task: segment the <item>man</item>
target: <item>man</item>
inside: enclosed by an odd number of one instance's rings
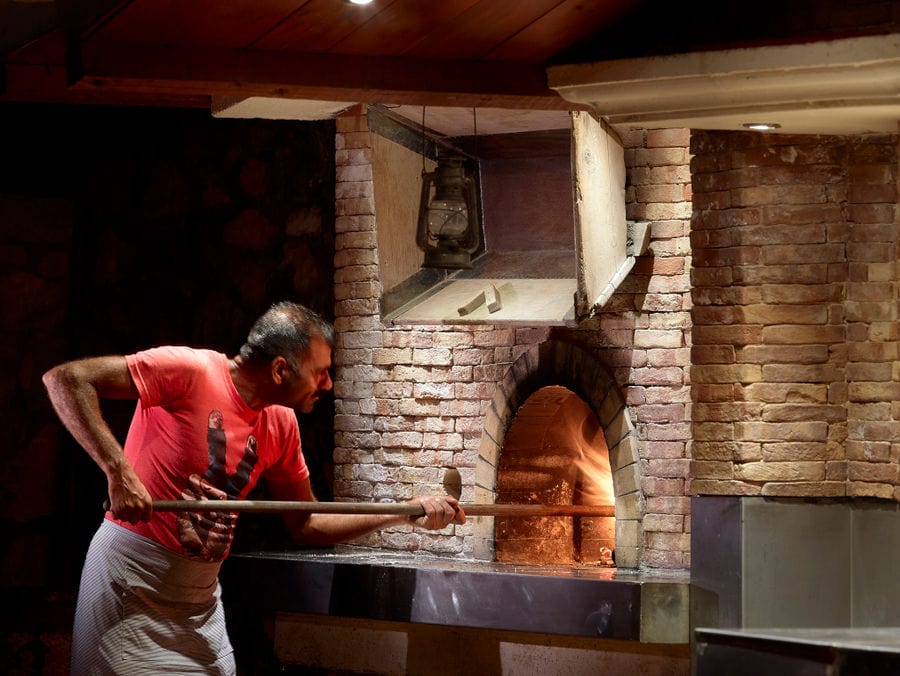
[[[55,410],[69,431],[107,476],[110,507],[89,548],[81,580],[73,635],[72,674],[235,673],[235,664],[225,627],[218,580],[219,567],[232,542],[237,514],[224,512],[153,513],[153,499],[243,499],[264,474],[275,499],[307,501],[315,500],[300,446],[299,428],[292,408],[308,413],[322,394],[332,388],[330,373],[334,328],[315,313],[299,304],[285,302],[274,305],[255,323],[238,355],[231,359],[219,352],[181,347],[159,347],[130,355],[83,359],[52,368],[43,378]],[[419,497],[425,516],[355,515],[285,512],[285,522],[297,542],[322,545],[356,538],[380,528],[407,522],[437,530],[466,519],[453,497]],[[138,398],[136,409],[123,449],[102,417],[100,398]]]

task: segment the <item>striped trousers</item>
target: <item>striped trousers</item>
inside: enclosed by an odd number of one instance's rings
[[[104,676],[110,674],[125,676],[156,675],[163,673],[233,675],[235,671],[233,652],[226,630],[218,578],[219,564],[192,560],[172,552],[152,541],[105,519],[91,542],[82,573],[74,622],[71,671],[73,676]]]

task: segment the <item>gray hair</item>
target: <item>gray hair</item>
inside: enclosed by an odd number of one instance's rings
[[[292,368],[298,369],[297,355],[306,355],[312,338],[320,338],[333,348],[334,342],[334,326],[314,311],[300,304],[288,301],[284,301],[275,304],[254,323],[240,352],[241,358],[250,363],[270,360],[278,356],[284,357]]]

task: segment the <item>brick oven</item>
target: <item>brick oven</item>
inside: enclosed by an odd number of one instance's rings
[[[633,275],[611,303],[609,314],[588,322],[589,330],[533,325],[521,321],[508,324],[390,324],[381,320],[376,201],[372,171],[372,134],[362,113],[338,118],[337,159],[336,325],[339,331],[335,377],[336,413],[335,498],[363,500],[404,499],[417,492],[441,487],[442,467],[457,467],[462,474],[463,501],[495,502],[498,466],[503,439],[519,407],[543,386],[559,385],[577,394],[596,415],[610,461],[617,519],[617,561],[621,567],[635,569],[643,564],[676,570],[685,568],[688,538],[652,538],[644,548],[644,515],[649,513],[652,532],[685,534],[686,503],[670,498],[683,497],[687,466],[684,449],[690,433],[686,418],[689,395],[687,372],[690,335],[687,220],[690,214],[687,131],[650,134],[650,147],[629,149],[632,162],[643,163],[628,190],[669,202],[633,204],[629,217],[658,219],[656,255],[638,262]],[[420,549],[481,560],[493,560],[493,529],[477,524],[436,536],[382,534],[373,536],[366,545],[403,551]],[[650,455],[639,463],[637,419],[648,425]],[[652,183],[671,180],[678,189]],[[656,518],[663,513],[674,518],[667,521]],[[644,134],[634,140],[644,145]]]
[[[530,661],[552,659],[595,665],[611,661],[633,668],[686,671],[689,634],[689,499],[686,495],[689,394],[690,307],[688,226],[690,199],[687,131],[641,132],[624,141],[631,173],[627,187],[629,218],[652,220],[654,255],[640,258],[604,313],[579,326],[541,326],[541,322],[459,323],[390,322],[382,315],[383,275],[397,277],[380,259],[378,225],[391,216],[380,211],[375,156],[379,139],[364,108],[337,118],[336,251],[335,500],[392,501],[441,490],[446,467],[460,470],[463,503],[614,504],[616,517],[515,519],[477,517],[437,534],[394,528],[330,553],[270,553],[265,575],[279,604],[274,642],[283,659],[340,668],[328,655],[292,638],[299,634],[325,637],[336,629],[324,616],[340,616],[362,641],[398,642],[394,650],[381,650],[371,659],[395,659],[408,666],[426,658],[410,647],[432,625],[450,627],[462,641],[476,629],[488,655],[503,649]],[[261,563],[256,554],[231,557],[228,574],[240,576]],[[367,588],[366,599],[344,597],[337,580],[356,590]],[[296,590],[296,579],[315,580],[314,590]],[[391,669],[351,660],[354,669]],[[352,650],[357,661],[368,651]]]

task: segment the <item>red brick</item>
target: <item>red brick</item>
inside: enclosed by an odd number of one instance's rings
[[[650,148],[669,147],[674,147],[683,148],[688,146],[690,142],[690,129],[651,129],[646,132],[646,147]]]

